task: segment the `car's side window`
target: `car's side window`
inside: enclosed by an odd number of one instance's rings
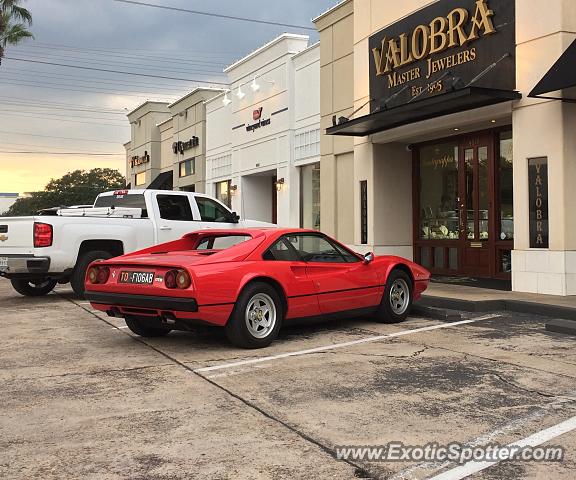
[[[359,261],[359,259],[343,249],[338,247],[321,235],[315,234],[303,234],[301,235],[289,235],[287,238],[290,243],[297,251],[303,261],[308,262],[333,263],[349,263]]]
[[[184,195],[157,195],[157,201],[161,218],[166,220],[179,221],[193,221],[193,216],[192,211],[188,197]]]
[[[266,251],[263,255],[263,260],[278,261],[301,261],[297,253],[291,245],[283,238],[281,238]]]
[[[361,260],[358,256],[353,254],[345,249],[336,244],[336,245],[333,246],[339,251],[346,261],[348,263],[353,263],[360,262]]]
[[[231,222],[231,213],[220,204],[211,199],[204,197],[196,197],[196,202],[198,206],[200,212],[201,220],[205,222]]]

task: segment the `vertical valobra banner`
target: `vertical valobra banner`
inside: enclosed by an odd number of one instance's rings
[[[548,173],[547,169],[548,159],[544,157],[528,159],[529,197],[529,226],[530,248],[549,248],[549,220],[548,197]]]

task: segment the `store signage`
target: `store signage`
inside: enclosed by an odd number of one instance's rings
[[[184,154],[188,150],[199,146],[199,137],[193,136],[190,140],[186,141],[182,141],[174,142],[172,146],[173,152],[175,154]]]
[[[262,119],[263,107],[259,108],[254,110],[252,114],[253,120],[258,122],[246,126],[246,131],[248,132],[252,131],[253,132],[258,129],[262,127],[267,126],[271,124],[271,118],[266,119]]]
[[[446,168],[450,166],[454,163],[455,159],[452,155],[445,155],[438,158],[434,158],[427,160],[422,160],[422,166],[427,167],[431,167],[435,170],[439,168]]]
[[[368,185],[366,180],[362,180],[360,183],[360,214],[361,236],[361,244],[368,244]]]
[[[150,156],[146,150],[142,156],[132,156],[131,159],[131,168],[136,168],[134,167],[139,166],[150,162]]]
[[[533,158],[528,160],[529,200],[529,228],[530,248],[549,248],[549,221],[548,198],[548,169],[547,171],[548,160],[545,156],[538,158]]]
[[[374,108],[396,106],[416,99],[438,94],[468,85],[511,90],[515,89],[515,65],[513,57],[515,50],[515,2],[507,0],[440,0],[371,36],[369,41],[370,55],[370,90]]]

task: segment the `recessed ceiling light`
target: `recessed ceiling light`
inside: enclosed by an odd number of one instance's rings
[[[493,119],[492,118],[491,123],[496,123],[496,121],[497,120]]]
[[[461,129],[457,128],[454,128],[454,131],[458,131]]]

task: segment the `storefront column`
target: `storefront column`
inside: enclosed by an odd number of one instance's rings
[[[356,146],[355,159],[356,184],[355,191],[357,219],[356,238],[356,244],[360,246],[361,240],[360,209],[360,180],[368,180],[368,249],[374,250],[376,254],[398,255],[409,259],[413,259],[412,198],[412,155],[405,145],[397,143],[389,144],[381,144],[364,143]]]
[[[561,295],[576,295],[576,196],[573,189],[576,184],[576,163],[573,158],[576,151],[576,105],[553,100],[526,98],[527,94],[560,56],[576,36],[575,29],[574,20],[564,17],[566,24],[558,25],[556,17],[548,14],[546,3],[539,4],[531,2],[517,2],[517,78],[518,88],[525,97],[514,106],[513,118],[514,166],[514,202],[515,248],[512,255],[512,287],[514,291]],[[530,195],[530,183],[535,183],[535,179],[529,177],[528,159],[547,159],[547,183],[537,192],[547,198],[548,210],[537,214]],[[548,236],[548,244],[539,245],[535,240],[535,225],[530,230],[530,216],[531,208],[533,217],[544,215],[544,221],[540,226],[543,230],[543,240]],[[532,19],[536,17],[542,20],[536,25]]]

